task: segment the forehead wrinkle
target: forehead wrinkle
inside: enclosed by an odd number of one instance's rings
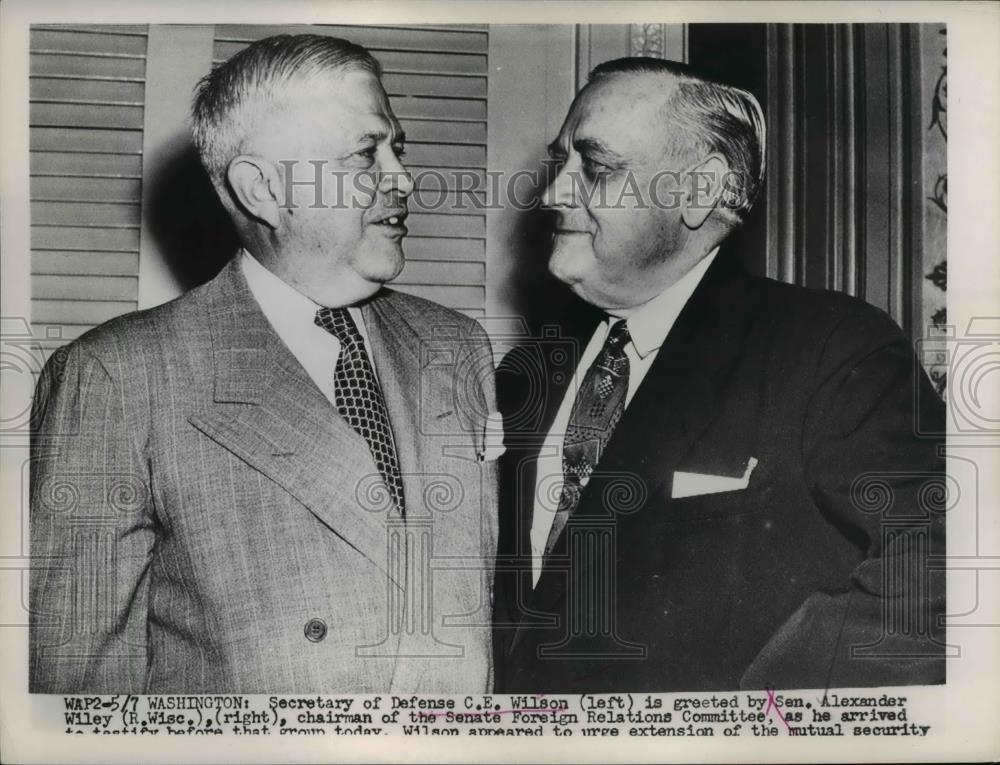
[[[381,82],[374,74],[363,70],[346,70],[348,71],[321,72],[297,78],[280,93],[289,102],[311,112],[316,110],[317,105],[350,110],[372,116],[389,123],[398,130],[397,121]],[[365,80],[370,81],[362,86]]]
[[[355,143],[371,142],[377,144],[387,140],[393,144],[406,142],[406,135],[399,125],[397,121],[388,118],[384,115],[376,115],[380,121],[384,123],[381,127],[365,130],[357,135],[355,139]]]
[[[654,73],[614,73],[588,85],[586,94],[577,106],[573,128],[589,138],[595,133],[600,134],[600,141],[606,149],[626,162],[623,152],[637,164],[659,164],[675,155],[676,142],[670,135],[676,129],[670,106],[677,92],[677,81],[672,77]],[[637,121],[645,126],[639,133],[635,129]],[[614,143],[621,151],[615,152],[607,143]],[[627,139],[624,144],[620,140],[623,136]]]
[[[634,141],[623,140],[618,131],[614,129],[614,125],[599,124],[595,125],[585,119],[580,121],[578,133],[574,135],[572,143],[574,150],[578,153],[605,163],[622,167],[630,167],[643,163],[646,159],[645,153],[648,147],[644,145],[636,146]]]
[[[381,141],[387,137],[400,135],[402,130],[380,85],[373,89],[357,84],[367,76],[378,82],[374,75],[352,71],[342,73],[328,72],[297,79],[294,87],[277,93],[257,116],[255,129],[247,136],[246,150],[270,146],[279,153],[293,151],[333,151],[338,155],[365,140]],[[273,129],[265,129],[268,123],[274,123]],[[281,145],[275,145],[274,140],[281,140]]]

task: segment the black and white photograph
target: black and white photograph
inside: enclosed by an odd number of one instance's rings
[[[761,760],[986,760],[997,756],[1000,522],[995,505],[1000,413],[1000,280],[995,253],[997,78],[1000,6],[904,2],[884,13],[852,3],[340,3],[216,5],[106,4],[89,13],[57,3],[3,7],[2,291],[4,658],[0,732],[15,761],[442,761]]]

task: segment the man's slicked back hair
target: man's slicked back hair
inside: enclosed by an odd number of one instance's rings
[[[680,128],[688,140],[680,147],[673,137],[675,153],[680,153],[686,149],[702,154],[717,153],[724,156],[729,166],[730,175],[719,207],[736,222],[742,222],[754,203],[763,182],[765,169],[766,125],[763,111],[756,97],[747,91],[724,83],[681,63],[646,57],[628,57],[608,61],[595,67],[588,78],[591,83],[616,74],[658,74],[670,77],[675,88],[665,107],[672,129]]]
[[[279,104],[291,86],[316,75],[363,69],[381,78],[381,66],[365,48],[340,38],[311,34],[273,36],[256,41],[215,68],[198,82],[194,94],[191,122],[194,141],[204,166],[217,187],[224,188],[226,168],[230,160],[240,153],[258,118],[268,109]]]

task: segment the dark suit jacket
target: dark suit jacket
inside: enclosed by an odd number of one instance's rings
[[[31,473],[30,690],[51,693],[286,693],[483,692],[492,688],[489,613],[496,530],[495,464],[477,462],[488,412],[494,408],[491,351],[485,334],[474,320],[422,299],[384,289],[361,309],[396,442],[406,497],[405,525],[392,508],[366,442],[342,418],[267,322],[234,259],[215,279],[168,304],[113,320],[87,334],[51,358],[36,391]]]
[[[546,330],[539,341],[509,352],[497,373],[508,448],[501,467],[501,529],[495,616],[499,690],[508,692],[665,691],[752,688],[818,688],[943,682],[944,572],[929,573],[933,555],[944,554],[944,471],[940,440],[915,435],[917,420],[940,432],[944,409],[898,327],[879,310],[845,295],[799,288],[750,276],[725,251],[716,259],[682,312],[617,427],[535,590],[531,582],[530,541],[536,457],[594,324],[576,336]],[[671,498],[676,471],[741,477],[751,456],[759,460],[745,490]]]

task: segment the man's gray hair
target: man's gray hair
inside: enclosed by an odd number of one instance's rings
[[[702,154],[717,153],[726,158],[730,173],[721,199],[720,210],[735,223],[742,222],[754,203],[763,182],[765,170],[766,125],[762,108],[754,95],[747,91],[721,82],[682,63],[644,57],[626,57],[602,63],[590,73],[589,83],[614,74],[663,74],[672,77],[676,88],[666,106],[669,113],[671,130],[679,128],[688,140],[673,149],[678,153],[693,150]]]
[[[194,140],[202,162],[214,183],[222,191],[229,161],[241,152],[257,121],[266,110],[279,105],[291,86],[318,74],[364,69],[381,78],[381,66],[364,47],[340,38],[311,34],[273,36],[256,41],[215,68],[198,82],[193,99],[191,123]]]

